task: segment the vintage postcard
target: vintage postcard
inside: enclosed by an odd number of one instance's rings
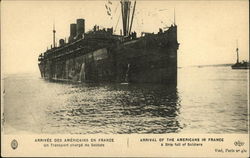
[[[17,0],[2,0],[1,5],[1,138],[1,156],[6,157],[160,157],[249,157],[249,0],[224,0],[220,1],[210,0],[199,1],[185,0],[110,0],[90,1],[86,0],[70,1],[65,0],[45,1],[31,0],[27,1]]]

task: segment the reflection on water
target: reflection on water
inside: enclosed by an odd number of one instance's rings
[[[105,134],[112,133],[116,134],[137,133],[247,133],[247,122],[248,116],[247,109],[248,101],[247,96],[248,74],[247,70],[232,71],[229,67],[207,67],[203,68],[183,68],[178,70],[178,88],[169,86],[145,84],[77,84],[48,82],[34,75],[27,74],[7,76],[4,80],[5,95],[4,95],[5,129],[5,133],[46,133],[79,134],[100,133]]]
[[[50,111],[48,115],[52,115],[53,118],[52,123],[55,119],[59,128],[65,125],[82,129],[74,132],[78,133],[94,133],[98,132],[111,133],[161,133],[176,132],[181,128],[178,121],[179,105],[180,107],[176,88],[159,85],[130,85],[132,84],[124,85],[119,84],[101,85],[83,85],[74,85],[70,91],[66,94],[73,96],[68,98],[67,103],[63,108]]]

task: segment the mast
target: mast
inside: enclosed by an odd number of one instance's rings
[[[136,0],[134,3],[132,17],[130,26],[129,33],[130,34],[132,27],[132,26],[134,15],[136,4]]]
[[[239,54],[238,50],[239,52],[238,45],[238,39],[237,41],[237,46],[236,50],[237,54],[237,59],[236,63],[239,63]]]
[[[129,0],[122,0],[120,1],[121,5],[122,18],[123,26],[123,34],[124,36],[128,36],[130,34],[131,28],[133,21],[135,6],[136,2],[135,1],[133,10],[132,17],[130,20],[130,11],[131,1]]]
[[[122,0],[120,1],[121,5],[121,9],[122,17],[123,31],[123,35],[125,35],[125,30],[126,26],[125,28],[124,17],[124,9]]]
[[[56,47],[55,44],[55,34],[56,32],[55,27],[55,23],[53,23],[53,47],[55,48]]]
[[[127,19],[127,25],[126,32],[127,30],[127,35],[129,35],[129,29],[130,15],[130,10],[131,2],[129,0],[128,4],[128,8]]]
[[[175,7],[174,10],[174,27],[176,25],[175,18]]]

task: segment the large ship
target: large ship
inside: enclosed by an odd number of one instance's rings
[[[152,33],[142,32],[140,38],[135,31],[131,32],[135,13],[136,5],[136,1],[132,2],[128,0],[121,0],[122,30],[120,35],[114,34],[113,27],[101,29],[96,24],[91,31],[85,32],[85,19],[77,19],[75,24],[70,24],[70,35],[67,42],[63,39],[59,39],[59,46],[56,46],[55,41],[55,29],[53,29],[53,46],[38,57],[39,67],[41,73],[41,77],[50,80],[57,80],[81,82],[104,82],[137,83],[153,83],[177,85],[177,52],[179,45],[177,38],[177,27],[175,22],[165,30],[161,27],[157,33]]]

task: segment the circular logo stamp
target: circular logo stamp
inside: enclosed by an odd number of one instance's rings
[[[16,141],[15,139],[11,141],[11,145],[12,149],[16,150],[15,149],[19,146],[18,145],[17,139]]]

